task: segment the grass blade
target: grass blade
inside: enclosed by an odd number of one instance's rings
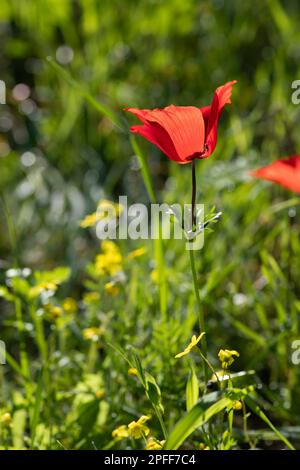
[[[39,421],[42,404],[42,398],[44,383],[44,373],[42,369],[39,379],[36,390],[34,407],[31,420],[31,448],[34,448],[34,444],[36,432],[36,429]]]
[[[295,450],[294,446],[290,443],[288,439],[280,433],[280,432],[272,423],[259,406],[251,397],[247,396],[246,398],[245,396],[245,401],[249,408],[268,425],[273,432],[278,436],[281,441],[285,443],[287,447],[291,450]]]
[[[109,119],[116,127],[123,131],[126,131],[121,121],[115,113],[102,103],[96,99],[88,92],[83,84],[75,80],[72,76],[66,69],[62,67],[51,57],[47,57],[47,59],[52,68],[56,70],[60,76],[66,80],[70,85],[76,88],[80,96],[81,96],[93,107],[99,112]]]
[[[228,406],[232,402],[228,397],[222,397],[221,392],[214,392],[204,396],[175,426],[168,438],[164,448],[167,450],[177,450],[183,442],[198,428],[202,426],[214,416]]]

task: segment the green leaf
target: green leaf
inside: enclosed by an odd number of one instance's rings
[[[148,373],[146,372],[145,376],[146,380],[146,393],[148,397],[152,404],[156,406],[160,406],[161,404],[161,392],[159,387],[154,377]]]
[[[1,285],[0,288],[0,297],[4,298],[8,301],[14,301],[14,296],[11,294],[6,286]]]
[[[37,283],[49,282],[50,283],[60,284],[66,281],[67,281],[70,276],[71,272],[70,268],[66,267],[58,267],[50,271],[39,271],[35,272],[35,279]]]
[[[5,355],[6,361],[9,366],[18,374],[23,378],[22,379],[28,380],[28,376],[25,374],[23,372],[21,367],[13,357],[9,354],[7,350],[6,349]]]
[[[279,438],[281,441],[285,443],[287,447],[291,450],[296,450],[286,437],[281,434],[280,432],[272,423],[259,406],[254,399],[249,396],[245,396],[245,401],[249,408],[266,423]]]
[[[11,281],[13,290],[16,295],[21,295],[19,296],[27,297],[30,287],[29,283],[24,279],[20,277],[13,277]]]
[[[199,385],[197,377],[194,368],[192,368],[189,375],[187,382],[186,389],[186,406],[188,412],[197,402],[199,398]]]
[[[229,322],[238,330],[245,336],[255,341],[259,345],[263,347],[265,346],[266,340],[263,336],[256,332],[252,329],[243,323],[231,317],[228,313],[224,311],[224,315]]]
[[[15,390],[12,394],[11,398],[14,404],[15,410],[13,414],[12,423],[12,435],[13,445],[15,449],[21,450],[26,448],[24,441],[26,438],[27,409],[26,403],[26,399],[20,391]]]
[[[16,449],[20,450],[25,448],[24,442],[24,438],[26,434],[26,410],[21,408],[16,410],[13,416],[12,429],[13,445]]]
[[[212,271],[209,275],[207,281],[205,285],[201,290],[201,296],[204,298],[216,288],[233,270],[235,267],[235,263],[231,262],[221,270],[217,268]]]
[[[135,369],[136,368],[138,372],[138,376],[141,382],[145,389],[147,389],[147,387],[145,375],[144,370],[141,363],[140,359],[136,352],[133,349],[132,351],[132,356]]]
[[[223,397],[220,392],[214,392],[204,396],[175,426],[169,436],[165,445],[164,449],[169,450],[175,450],[197,429],[208,421],[215,415],[223,410],[231,403],[231,398]]]
[[[106,344],[110,347],[125,360],[130,367],[134,367],[133,363],[130,361],[126,355],[126,352],[118,345],[112,344],[114,343],[107,342]]]
[[[95,399],[81,404],[78,408],[78,417],[76,421],[80,425],[81,429],[80,436],[85,435],[91,431],[95,424],[98,416],[99,410],[99,400]]]

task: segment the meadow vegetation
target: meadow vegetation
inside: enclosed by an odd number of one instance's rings
[[[225,449],[291,449],[300,447],[300,366],[292,362],[293,342],[299,338],[300,288],[299,196],[279,186],[251,178],[249,171],[299,150],[299,107],[291,102],[291,83],[299,77],[299,11],[297,0],[242,1],[150,0],[132,1],[2,0],[0,8],[0,77],[7,85],[7,104],[0,104],[0,221],[0,339],[6,345],[6,364],[0,365],[0,449]],[[206,333],[200,336],[197,305],[189,256],[184,240],[120,240],[100,242],[95,233],[96,211],[99,204],[117,204],[119,194],[127,195],[130,202],[190,203],[191,194],[191,165],[176,165],[151,144],[128,133],[135,119],[122,111],[124,107],[157,108],[171,104],[201,106],[209,103],[216,87],[236,78],[231,105],[225,109],[220,122],[218,144],[212,157],[196,162],[197,202],[204,204],[207,219],[222,211],[220,219],[206,227],[204,249],[194,252],[196,276]],[[202,358],[207,343],[207,360]]]

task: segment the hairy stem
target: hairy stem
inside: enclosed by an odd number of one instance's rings
[[[193,280],[194,289],[196,298],[198,313],[199,324],[200,332],[205,332],[205,323],[203,310],[201,304],[200,294],[199,289],[195,264],[194,249],[189,249],[190,257],[190,261]],[[192,229],[193,230],[196,224],[196,204],[195,206],[197,188],[196,185],[196,177],[195,158],[192,162],[192,202],[191,200],[192,209],[191,213]],[[208,379],[207,354],[207,345],[205,335],[202,340],[202,345],[203,355],[205,359],[203,361],[205,382],[207,383]]]

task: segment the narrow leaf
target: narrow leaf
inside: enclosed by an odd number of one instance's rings
[[[215,415],[231,404],[231,398],[223,397],[220,392],[214,392],[204,396],[175,426],[168,438],[164,448],[167,450],[177,450],[183,442],[197,429],[208,421]]]
[[[287,447],[291,450],[296,450],[286,437],[281,434],[280,432],[272,423],[259,406],[250,396],[246,396],[248,397],[245,397],[245,401],[249,408],[266,423],[279,438],[281,441],[285,443]]]
[[[32,417],[31,422],[31,448],[33,448],[35,439],[37,425],[38,425],[40,415],[42,404],[42,397],[44,382],[44,374],[42,369],[39,379],[36,390],[35,399]]]
[[[194,368],[192,368],[190,373],[188,379],[186,387],[186,405],[187,411],[191,411],[190,410],[197,402],[199,398],[199,385],[197,377]]]

